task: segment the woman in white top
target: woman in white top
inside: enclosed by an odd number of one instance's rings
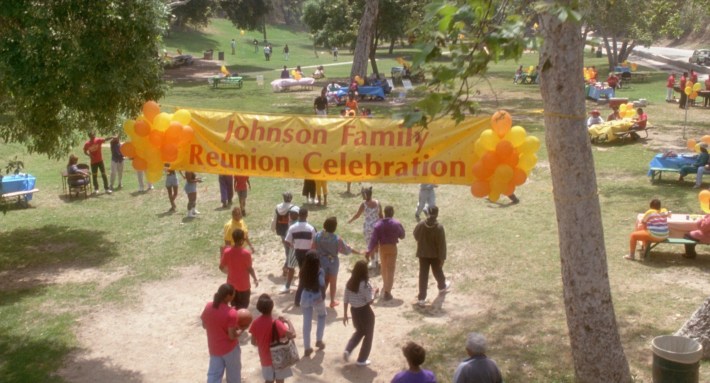
[[[364,201],[360,204],[359,208],[355,215],[347,222],[350,223],[356,220],[364,213],[365,219],[363,226],[363,231],[365,243],[369,244],[374,228],[375,224],[378,220],[383,218],[382,208],[378,200],[372,198],[372,187],[367,188],[362,188],[361,193]],[[379,253],[376,251],[372,257],[372,262],[370,266],[374,268],[378,267],[379,261]]]
[[[362,366],[366,366],[371,363],[368,359],[372,345],[374,333],[375,317],[371,304],[379,293],[379,289],[373,288],[369,281],[368,269],[367,264],[364,260],[360,260],[354,266],[351,276],[346,285],[344,297],[344,314],[343,321],[344,325],[348,325],[348,306],[351,306],[351,311],[353,323],[355,331],[348,342],[343,355],[345,361],[349,360],[350,355],[362,339],[362,345],[357,360],[356,364]]]

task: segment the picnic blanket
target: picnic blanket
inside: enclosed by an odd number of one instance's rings
[[[315,83],[315,79],[312,77],[304,77],[298,80],[289,78],[290,79],[277,79],[271,82],[271,85],[274,92],[279,92],[294,86],[311,86]]]
[[[588,130],[591,142],[596,144],[610,142],[616,140],[617,138],[614,133],[625,132],[629,130],[633,125],[633,121],[630,119],[621,119],[623,120],[608,121],[601,124],[593,125]]]
[[[381,100],[385,99],[385,92],[383,86],[358,86],[358,93],[360,97],[366,97]],[[346,88],[339,88],[334,94],[339,98],[347,97],[348,91],[350,91]]]

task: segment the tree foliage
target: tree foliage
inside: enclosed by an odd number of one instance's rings
[[[264,18],[272,9],[272,5],[270,0],[220,0],[219,5],[225,13],[227,17],[237,29],[254,30],[262,30],[264,26]]]
[[[217,7],[216,0],[192,0],[182,4],[178,4],[171,8],[172,15],[171,22],[173,26],[182,27],[189,26],[198,28],[207,26]]]
[[[83,0],[18,0],[3,2],[0,12],[0,129],[0,137],[7,142],[20,142],[31,152],[43,153],[55,158],[65,155],[70,148],[77,144],[77,133],[93,130],[105,133],[119,133],[116,129],[122,117],[136,114],[145,100],[159,98],[163,93],[159,50],[166,13],[164,4],[158,0],[108,0],[97,2],[87,2]]]

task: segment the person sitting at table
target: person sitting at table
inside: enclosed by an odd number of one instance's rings
[[[288,72],[287,66],[284,65],[280,75],[281,80],[282,79],[289,79],[290,77],[289,70]]]
[[[300,66],[301,65],[297,65],[296,69],[295,70],[296,74],[298,74],[302,79],[303,75],[303,72]]]
[[[646,129],[647,125],[648,117],[646,113],[644,112],[642,108],[638,108],[636,117],[634,117],[634,124],[630,128],[631,133],[631,137],[635,140],[641,138],[638,134],[632,131],[637,131]]]
[[[517,70],[516,70],[513,81],[514,84],[518,84],[518,81],[522,78],[523,72],[523,67],[521,64]]]
[[[619,108],[620,107],[616,106],[611,109],[613,110],[611,114],[607,117],[607,121],[610,121],[621,120],[622,118],[619,113]]]
[[[707,244],[710,243],[710,214],[706,214],[706,215],[696,221],[696,229],[689,232],[684,235],[684,238],[698,242]],[[685,252],[684,257],[689,258],[695,258],[697,255],[695,248],[696,244],[685,244]]]
[[[351,93],[348,94],[348,99],[345,104],[346,107],[353,111],[355,111],[354,112],[356,116],[359,110],[358,103],[355,97],[355,94],[351,92]]]
[[[590,81],[593,82],[597,82],[598,80],[598,73],[596,67],[593,65],[590,70]]]
[[[313,74],[313,78],[316,79],[318,79],[325,78],[324,69],[322,65],[317,67]]]
[[[600,113],[599,111],[595,109],[590,112],[591,116],[588,118],[587,122],[587,126],[588,128],[594,125],[600,124],[604,122],[602,118],[600,117]]]
[[[615,90],[616,90],[619,84],[619,78],[612,72],[610,72],[608,78],[606,79],[607,85]]]
[[[661,242],[668,238],[669,234],[669,230],[667,220],[672,214],[664,208],[661,208],[661,201],[657,199],[653,199],[650,203],[650,209],[646,211],[637,226],[635,231],[630,234],[630,250],[629,254],[623,257],[628,260],[635,260],[635,253],[637,241],[642,241],[645,249],[650,242]]]
[[[700,152],[695,162],[691,165],[686,165],[681,167],[679,173],[680,175],[678,181],[684,181],[684,177],[688,174],[693,173],[698,174],[700,168],[704,168],[708,164],[708,160],[710,160],[710,156],[708,153],[708,145],[704,142],[699,143]],[[698,184],[696,178],[696,183],[697,187],[701,187]]]
[[[69,176],[67,180],[70,186],[78,186],[87,185],[89,182],[89,174],[88,170],[84,170],[79,168],[77,164],[78,162],[78,157],[71,153],[67,167],[67,173]]]

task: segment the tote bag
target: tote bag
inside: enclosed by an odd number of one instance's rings
[[[272,340],[270,344],[270,351],[272,359],[272,365],[275,370],[282,369],[295,365],[300,359],[297,347],[293,339],[281,338],[278,336],[278,332],[274,321],[272,324]]]

